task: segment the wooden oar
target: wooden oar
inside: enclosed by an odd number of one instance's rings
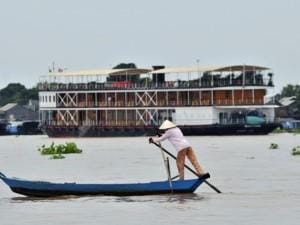
[[[168,179],[171,192],[172,194],[173,192],[173,187],[172,182],[170,168],[169,163],[169,159],[167,156],[166,158],[162,149],[161,151],[162,157],[165,167],[167,175],[167,177]]]
[[[167,150],[157,143],[153,141],[151,143],[155,144],[158,147],[163,151],[174,159],[177,160],[176,156],[175,156],[168,151]],[[215,191],[218,193],[223,193],[220,190],[210,183],[208,181],[204,180],[205,183]],[[198,174],[191,168],[185,164],[184,163],[185,168],[186,168],[191,172],[198,177],[202,177],[198,175],[200,174]]]

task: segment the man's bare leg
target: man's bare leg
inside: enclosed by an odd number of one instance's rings
[[[194,151],[191,147],[189,147],[186,152],[186,154],[189,160],[195,169],[198,174],[201,175],[205,173],[203,167],[202,167],[197,159],[196,155]]]
[[[179,178],[180,180],[184,180],[184,170],[185,160],[187,149],[184,149],[182,150],[177,153],[177,158],[176,162],[179,174]]]

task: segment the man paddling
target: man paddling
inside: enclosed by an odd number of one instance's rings
[[[182,131],[174,124],[168,120],[165,120],[159,128],[161,130],[165,131],[163,135],[159,137],[153,137],[149,138],[149,143],[156,142],[160,142],[165,140],[168,139],[169,141],[177,151],[177,158],[176,162],[179,173],[179,177],[182,181],[184,178],[184,170],[185,160],[186,156],[192,164],[199,175],[199,176],[204,174],[204,170],[198,161],[194,151],[189,143],[183,135]]]

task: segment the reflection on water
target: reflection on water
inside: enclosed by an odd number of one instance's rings
[[[11,200],[12,203],[16,203],[31,202],[38,202],[55,201],[63,201],[76,199],[80,198],[79,196],[69,195],[68,196],[64,196],[50,197],[45,198],[39,197],[32,197],[24,196],[12,197]]]
[[[204,200],[204,197],[198,194],[192,193],[194,194],[180,194],[162,195],[158,195],[140,196],[124,197],[120,197],[115,199],[116,202],[147,202],[166,203],[166,202],[173,203],[171,202],[182,204],[188,203],[190,201],[197,201]]]
[[[290,152],[293,146],[300,145],[300,136],[285,134],[263,136],[215,137],[188,137],[197,153],[200,161],[211,175],[209,182],[221,190],[223,194],[217,194],[205,184],[201,185],[194,194],[114,197],[116,196],[64,196],[52,198],[41,198],[23,197],[12,192],[4,183],[0,180],[0,224],[7,225],[20,224],[37,225],[70,224],[74,225],[91,224],[121,224],[125,225],[180,224],[204,224],[208,225],[225,224],[251,225],[256,224],[269,225],[278,224],[298,225],[300,218],[300,196],[299,192],[300,182],[300,174],[299,169],[300,157],[291,156]],[[19,177],[32,180],[42,180],[54,182],[101,183],[131,183],[165,180],[166,176],[160,153],[154,145],[148,145],[146,137],[130,138],[92,138],[72,139],[83,150],[83,154],[71,155],[62,160],[51,160],[38,154],[37,148],[43,144],[49,144],[53,141],[57,143],[63,143],[71,139],[51,139],[44,136],[23,136],[11,137],[0,137],[0,159],[1,171],[8,176]],[[273,152],[268,149],[270,143],[277,143],[281,148]],[[175,162],[171,161],[171,174],[177,174]],[[171,145],[165,144],[165,148],[172,151]],[[186,172],[187,179],[194,176]]]
[[[92,201],[96,199],[101,200],[101,202],[106,202],[127,203],[134,202],[139,203],[154,202],[161,203],[168,202],[173,203],[171,202],[182,204],[188,203],[190,201],[196,201],[205,200],[204,196],[197,194],[193,193],[191,194],[174,194],[158,195],[136,196],[100,196],[102,195],[94,196],[88,196],[82,197],[71,195],[52,197],[34,197],[22,196],[14,197],[10,198],[10,202],[13,203],[36,202],[70,201],[78,200],[81,201]]]

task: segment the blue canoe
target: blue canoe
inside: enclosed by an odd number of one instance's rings
[[[210,177],[209,174],[205,174],[197,179],[181,180],[172,181],[170,186],[170,181],[163,181],[143,183],[113,184],[88,184],[66,183],[56,183],[41,181],[32,181],[16,178],[10,178],[5,176],[4,174],[0,173],[0,177],[10,188],[14,192],[23,195],[27,196],[40,197],[50,197],[66,195],[75,195],[79,196],[90,195],[112,195],[119,196],[142,195],[168,194],[175,193],[193,193],[206,179]]]

